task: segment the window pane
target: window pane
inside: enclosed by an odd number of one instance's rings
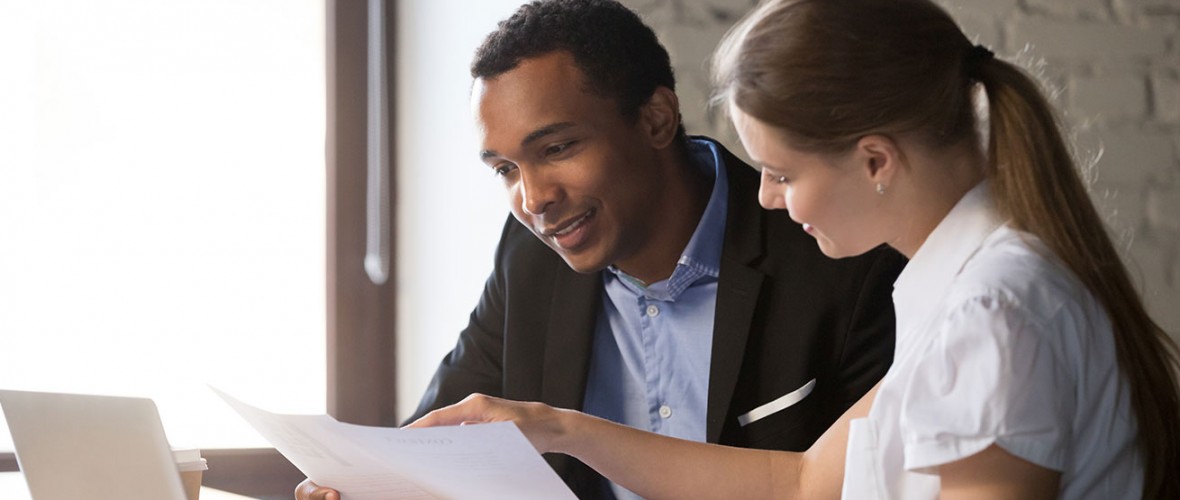
[[[324,412],[325,362],[324,0],[59,0],[31,2],[0,0],[0,273],[0,388],[147,396],[156,399],[172,444],[205,448],[266,445],[204,386],[208,383],[275,410],[297,412]],[[0,450],[12,450],[5,427],[0,432]]]

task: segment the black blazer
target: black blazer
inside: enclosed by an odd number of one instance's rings
[[[729,182],[728,209],[717,294],[708,398],[706,434],[708,442],[752,448],[802,451],[809,447],[825,430],[883,376],[891,362],[894,342],[892,284],[905,262],[901,255],[883,246],[859,257],[832,260],[821,253],[816,242],[783,211],[764,211],[758,204],[759,173],[722,148]],[[443,359],[413,418],[477,392],[516,400],[539,401],[561,408],[582,409],[594,332],[602,297],[602,273],[579,274],[510,215],[496,253],[495,266],[479,302],[453,351]],[[545,458],[581,498],[600,498],[604,483],[594,471],[569,456],[551,454]],[[737,417],[800,388],[815,378],[814,391],[798,404],[741,427]]]

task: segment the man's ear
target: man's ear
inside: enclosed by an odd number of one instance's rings
[[[884,189],[888,188],[897,172],[902,169],[905,158],[896,141],[885,135],[874,134],[865,136],[859,139],[855,147],[854,156],[857,167],[861,169],[867,181]]]
[[[648,100],[641,108],[639,118],[642,129],[648,136],[653,146],[662,149],[673,142],[679,129],[681,117],[679,107],[678,97],[671,89],[659,85]]]

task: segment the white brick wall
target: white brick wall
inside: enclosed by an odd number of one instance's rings
[[[1087,17],[1094,18],[1105,18],[1109,13],[1107,0],[1025,0],[1024,3],[1028,12],[1050,16],[1058,16],[1070,19],[1074,19]]]
[[[1079,21],[1074,23],[1050,19],[1017,19],[1009,25],[1013,40],[1031,45],[1038,56],[1048,58],[1073,58],[1081,60],[1110,58],[1163,56],[1166,52],[1168,38],[1162,29],[1154,29],[1115,25],[1098,21]]]
[[[1180,80],[1173,69],[1169,74],[1160,74],[1152,78],[1151,92],[1154,110],[1154,118],[1159,121],[1173,123],[1180,123]]]
[[[1164,132],[1131,130],[1088,130],[1078,135],[1077,142],[1084,150],[1094,151],[1100,147],[1101,158],[1096,166],[1096,185],[1105,187],[1116,186],[1127,188],[1141,188],[1168,179],[1159,179],[1167,176],[1167,167],[1175,162],[1173,135]]]
[[[1078,115],[1110,120],[1133,120],[1141,123],[1148,113],[1147,90],[1147,83],[1142,77],[1119,74],[1118,75],[1097,77],[1078,77],[1071,80],[1070,97],[1071,107],[1079,112]]]
[[[1052,92],[1076,138],[1083,159],[1102,153],[1095,167],[1094,196],[1099,207],[1107,212],[1152,314],[1175,337],[1180,340],[1180,0],[938,0],[959,22],[969,36],[993,49],[999,56],[1022,61],[1053,86]],[[738,152],[741,147],[725,121],[704,106],[709,93],[707,61],[724,31],[755,4],[755,0],[622,0],[651,23],[668,47],[676,70],[685,123],[690,133],[713,134]]]

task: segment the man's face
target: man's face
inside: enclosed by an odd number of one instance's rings
[[[556,52],[522,61],[515,69],[489,79],[477,79],[473,87],[472,105],[481,138],[481,159],[505,182],[514,216],[559,254],[575,272],[594,272],[613,264],[622,267],[630,259],[638,259],[651,245],[653,230],[659,217],[663,176],[642,117],[633,124],[622,115],[615,101],[587,91],[582,74],[566,52]]]

